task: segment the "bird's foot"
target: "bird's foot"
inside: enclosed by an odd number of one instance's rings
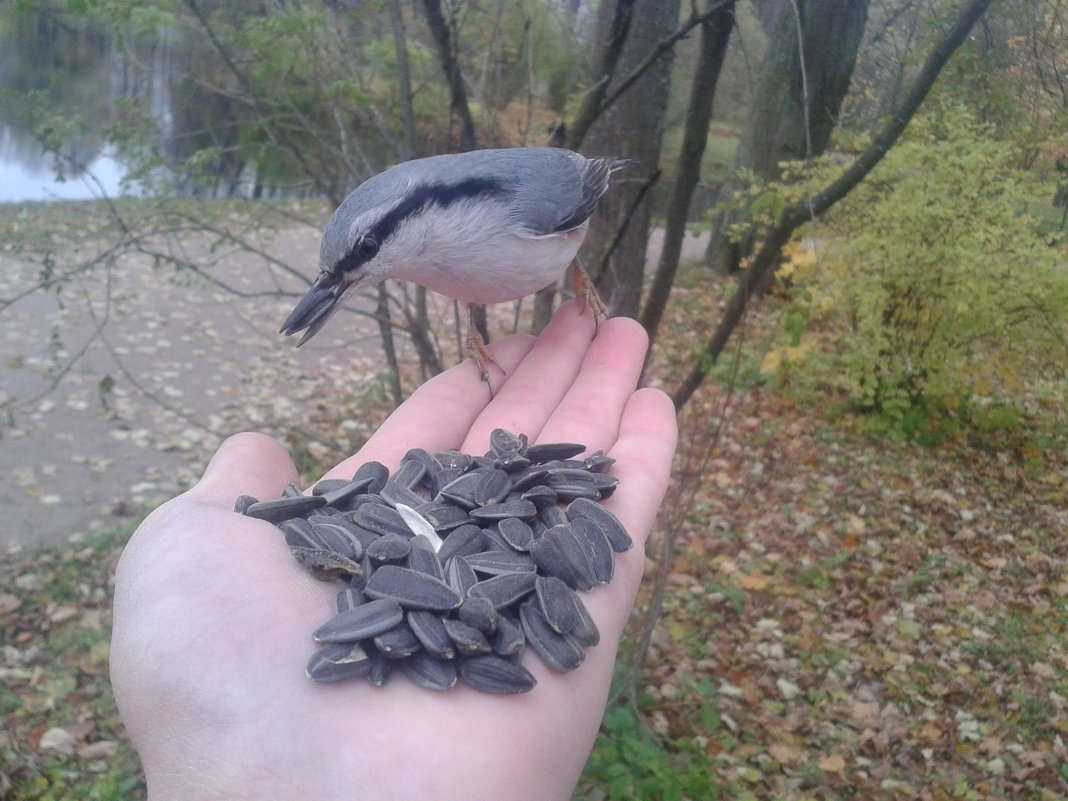
[[[572,290],[575,297],[583,300],[583,313],[588,306],[593,311],[596,331],[600,318],[607,319],[608,315],[607,307],[602,300],[592,280],[576,256],[573,262],[572,279]]]
[[[491,396],[496,395],[486,364],[491,363],[503,372],[503,368],[495,361],[485,345],[485,341],[474,324],[473,314],[474,306],[468,306],[469,324],[466,339],[466,346],[468,355],[475,363],[480,375],[481,380],[485,382],[490,390]]]

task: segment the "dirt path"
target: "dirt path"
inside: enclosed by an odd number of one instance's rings
[[[0,504],[6,524],[0,528],[0,548],[59,544],[72,535],[134,523],[145,511],[190,486],[225,435],[253,429],[284,439],[288,432],[299,431],[306,444],[317,429],[330,438],[359,440],[363,433],[360,420],[345,421],[341,430],[323,431],[319,397],[357,397],[379,379],[380,354],[375,326],[364,316],[341,314],[309,344],[298,350],[276,332],[293,303],[291,298],[241,299],[199,278],[185,279],[168,269],[154,269],[146,256],[127,256],[119,263],[109,295],[103,273],[66,287],[60,295],[36,293],[0,313],[0,409],[13,410],[0,428]],[[243,253],[220,259],[219,277],[246,291],[262,290],[276,281],[284,290],[300,291],[299,283]],[[272,251],[290,264],[313,263],[318,251],[318,235],[310,229],[281,232],[271,243]],[[9,298],[35,281],[38,267],[0,253],[0,298]],[[686,258],[699,258],[700,244],[688,236]],[[75,364],[55,383],[55,365]],[[106,323],[99,335],[93,315]],[[659,236],[650,245],[650,253],[659,251]]]

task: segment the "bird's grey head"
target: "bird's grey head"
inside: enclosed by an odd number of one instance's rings
[[[504,182],[491,177],[452,175],[425,168],[434,158],[398,165],[366,181],[350,194],[336,210],[324,231],[320,255],[320,275],[283,324],[281,333],[288,335],[304,331],[298,346],[314,336],[337,310],[343,297],[353,291],[373,286],[388,278],[399,266],[411,261],[423,244],[419,239],[417,221],[431,209],[444,209],[456,204],[507,194]]]

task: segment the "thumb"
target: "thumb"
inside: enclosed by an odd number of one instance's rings
[[[209,463],[202,478],[188,493],[191,499],[207,504],[232,508],[235,499],[240,495],[250,495],[262,501],[279,497],[287,484],[298,480],[297,472],[285,448],[274,439],[258,433],[240,433],[225,440]]]

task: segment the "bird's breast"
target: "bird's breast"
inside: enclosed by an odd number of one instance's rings
[[[488,236],[479,235],[479,226],[460,226],[442,231],[427,229],[414,241],[407,257],[397,254],[393,276],[419,284],[431,290],[466,303],[485,304],[518,299],[539,291],[559,278],[575,256],[586,234],[586,224],[568,232],[538,236],[499,230]]]

